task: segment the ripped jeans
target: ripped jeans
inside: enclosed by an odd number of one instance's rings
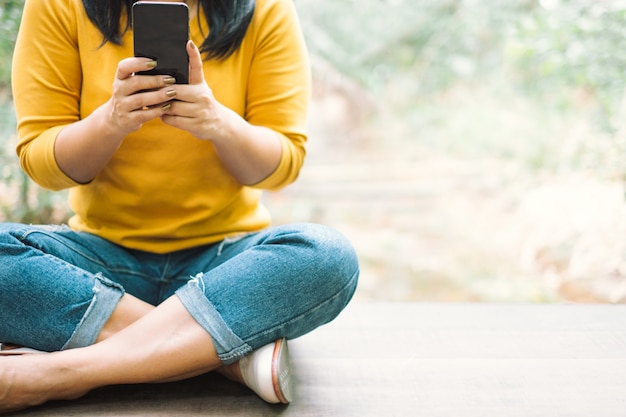
[[[358,276],[357,257],[348,241],[333,229],[313,224],[296,224],[273,227],[262,231],[233,238],[214,244],[166,254],[158,254],[126,249],[89,233],[75,232],[64,226],[31,226],[4,222],[0,227],[0,340],[46,351],[64,350],[93,344],[124,292],[155,305],[176,294],[188,311],[210,334],[221,361],[226,364],[237,361],[250,352],[281,337],[296,338],[334,319],[348,303],[356,288]]]

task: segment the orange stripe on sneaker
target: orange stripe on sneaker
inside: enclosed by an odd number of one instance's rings
[[[280,402],[284,404],[288,404],[289,402],[285,397],[280,386],[280,373],[278,368],[280,364],[279,360],[283,347],[283,343],[284,339],[280,339],[276,341],[273,353],[272,360],[272,380],[274,391]]]

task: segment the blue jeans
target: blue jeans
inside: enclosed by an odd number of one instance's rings
[[[234,362],[254,350],[281,337],[296,338],[335,318],[350,300],[356,288],[358,276],[358,260],[350,244],[342,235],[327,227],[311,224],[295,224],[270,228],[259,232],[226,239],[214,244],[166,254],[158,254],[126,249],[89,233],[75,232],[64,226],[33,226],[5,223],[0,225],[0,340],[47,351],[63,350],[92,344],[125,292],[154,305],[176,294],[188,311],[210,334],[221,361],[226,364]]]

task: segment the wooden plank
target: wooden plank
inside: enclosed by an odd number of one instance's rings
[[[626,306],[590,305],[543,305],[354,303],[336,321],[290,343],[295,382],[295,400],[290,406],[267,405],[245,388],[213,374],[173,384],[106,387],[73,402],[55,402],[15,415],[26,416],[375,416],[483,417],[487,416],[528,417],[626,417]]]

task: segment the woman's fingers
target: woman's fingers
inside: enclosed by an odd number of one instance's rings
[[[175,82],[174,77],[167,75],[142,75],[141,72],[156,67],[156,62],[146,58],[128,58],[119,62],[116,73],[116,77],[113,84],[113,93],[111,99],[111,119],[123,132],[130,132],[139,129],[143,123],[159,117],[170,108],[168,104],[176,95],[176,91],[172,86]]]
[[[158,90],[160,91],[140,93],[130,97],[125,101],[113,101],[112,118],[119,127],[128,133],[138,129],[146,122],[160,117],[170,109],[172,100],[172,96],[168,95],[168,90]]]
[[[156,61],[145,58],[128,58],[119,62],[114,83],[114,94],[126,96],[134,95],[135,93],[159,89],[175,83],[175,77],[168,75],[145,75],[141,72],[156,68]]]
[[[189,84],[204,84],[204,77],[202,63],[202,58],[200,52],[197,47],[193,42],[194,41],[189,40],[186,47],[189,58]]]
[[[116,75],[116,79],[120,80],[124,80],[130,78],[134,74],[138,72],[149,70],[155,68],[157,64],[156,61],[152,60],[148,58],[127,58],[120,61],[117,68]]]
[[[114,98],[117,94],[119,99],[115,110],[123,124],[133,125],[135,131],[145,122],[157,117],[162,117],[163,121],[175,127],[186,130],[200,138],[205,138],[207,127],[213,128],[216,120],[216,104],[211,90],[206,84],[204,77],[201,53],[192,41],[187,42],[187,52],[189,56],[189,85],[171,85],[175,83],[174,77],[142,75],[137,73],[154,66],[153,61],[141,58],[130,58],[120,62],[116,77],[117,89],[114,88]]]

